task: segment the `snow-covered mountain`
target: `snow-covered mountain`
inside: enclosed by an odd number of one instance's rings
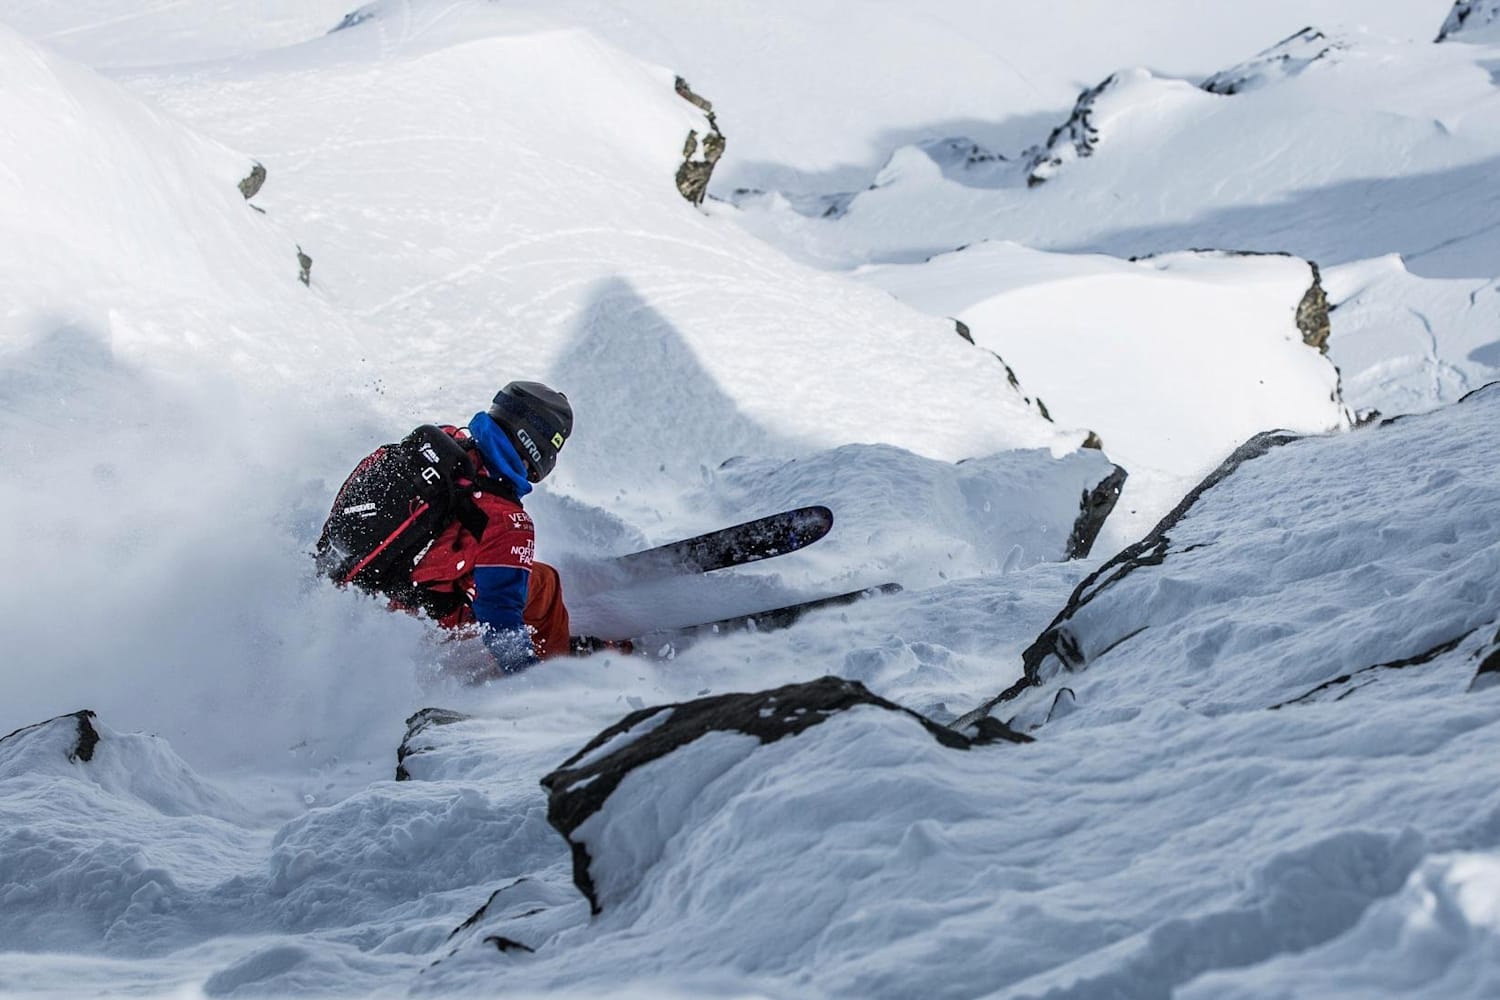
[[[164,4],[0,2],[0,550],[10,570],[0,626],[0,994],[45,996],[634,995],[958,997],[1491,997],[1500,893],[1491,755],[1500,618],[1493,511],[1500,487],[1486,450],[1500,375],[1498,7],[1487,0],[1276,0],[1217,11],[1180,0],[1076,0],[1030,11],[973,0],[826,4],[448,0]],[[579,421],[556,474],[528,498],[542,555],[575,582],[574,631],[635,634],[894,581],[905,589],[808,616],[793,627],[562,660],[478,689],[446,674],[485,651],[318,579],[308,557],[334,490],[355,459],[423,421],[463,422],[511,378],[540,378],[568,392]],[[829,505],[835,528],[813,547],[750,567],[607,590],[598,559],[796,505]]]

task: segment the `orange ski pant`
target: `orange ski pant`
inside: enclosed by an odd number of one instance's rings
[[[564,601],[559,577],[553,566],[536,561],[531,568],[526,601],[523,611],[523,621],[533,631],[532,643],[538,657],[544,659],[554,656],[565,655],[570,652],[570,626],[568,613]]]

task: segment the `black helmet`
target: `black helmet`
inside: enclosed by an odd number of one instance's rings
[[[559,451],[571,433],[573,424],[572,408],[564,395],[539,382],[517,381],[508,384],[497,393],[488,411],[489,416],[506,431],[526,465],[531,482],[540,482],[554,469]]]

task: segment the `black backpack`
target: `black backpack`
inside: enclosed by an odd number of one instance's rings
[[[384,445],[361,461],[341,486],[317,544],[315,560],[319,572],[341,584],[353,584],[369,592],[382,594],[408,606],[422,607],[436,619],[462,605],[463,595],[435,592],[413,585],[409,574],[440,533],[456,520],[476,537],[482,537],[488,520],[471,495],[477,489],[516,499],[515,491],[502,481],[479,476],[468,452],[473,442],[461,443],[436,425],[422,425],[396,443]]]

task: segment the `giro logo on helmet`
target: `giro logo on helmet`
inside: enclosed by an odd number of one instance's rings
[[[515,435],[518,440],[523,446],[536,464],[541,465],[544,461],[541,451],[529,434],[524,428],[516,429]]]

